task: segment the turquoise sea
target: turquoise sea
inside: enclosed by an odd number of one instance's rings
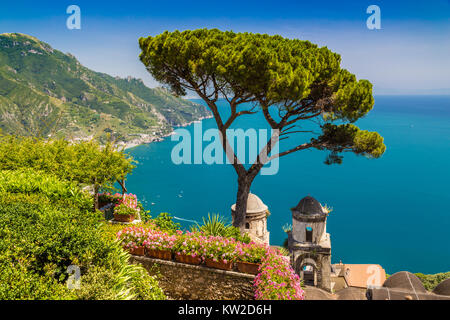
[[[327,231],[331,234],[332,262],[381,264],[389,274],[406,269],[412,272],[433,273],[450,271],[450,96],[376,96],[375,107],[367,116],[356,123],[360,128],[378,131],[385,139],[387,150],[381,159],[370,159],[346,153],[343,164],[328,166],[323,163],[326,153],[318,151],[303,151],[295,153],[281,159],[278,174],[270,176],[257,176],[251,191],[256,194],[268,205],[271,212],[268,223],[272,244],[281,245],[286,237],[281,226],[292,222],[291,209],[305,196],[310,195],[334,209],[328,219]],[[172,149],[177,143],[168,138],[163,141],[137,147],[128,151],[140,162],[127,183],[128,189],[139,197],[154,216],[161,212],[169,212],[178,218],[198,221],[209,213],[218,213],[231,219],[230,207],[235,201],[237,186],[235,170],[229,165],[174,165],[171,160]],[[237,126],[248,128],[265,126],[261,116],[239,119]],[[203,130],[216,127],[213,118],[202,121]],[[188,227],[190,222],[181,221],[184,227]],[[193,125],[186,130],[193,132]]]

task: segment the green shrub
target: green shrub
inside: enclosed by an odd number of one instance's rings
[[[149,276],[142,267],[128,264],[128,255],[117,242],[111,241],[111,237],[105,230],[105,223],[100,214],[93,212],[83,204],[79,206],[79,198],[73,196],[77,192],[67,193],[67,188],[70,184],[56,180],[46,180],[47,175],[29,174],[30,180],[36,182],[34,188],[32,183],[25,181],[21,184],[23,172],[18,172],[15,179],[13,173],[8,173],[7,181],[0,190],[0,299],[162,299],[164,296],[155,279]],[[68,290],[65,285],[68,278],[67,269],[71,265],[79,266],[81,271],[81,288],[76,290]]]
[[[248,244],[251,242],[251,239],[247,233],[243,234],[243,235],[241,234],[240,229],[233,226],[229,226],[228,229],[227,236],[225,237],[233,238],[240,242],[242,242]]]
[[[136,209],[129,207],[128,206],[124,204],[119,204],[121,205],[117,205],[114,209],[114,213],[118,215],[130,215],[136,217],[138,216],[138,213]]]
[[[208,218],[202,217],[203,225],[197,224],[190,229],[194,232],[201,232],[206,235],[211,236],[225,236],[229,233],[228,227],[230,226],[223,217],[217,214],[212,215],[208,213]]]
[[[49,199],[56,201],[70,202],[82,210],[91,210],[93,206],[93,201],[89,194],[81,191],[75,183],[63,181],[53,175],[34,171],[31,169],[16,170],[18,171],[8,170],[0,171],[0,176],[2,177],[0,185],[0,194],[5,192],[23,194],[40,194]]]
[[[108,189],[112,189],[115,182],[126,178],[127,174],[131,173],[134,168],[134,160],[122,150],[118,150],[113,146],[111,142],[107,142],[103,148],[96,141],[85,141],[77,143],[71,143],[65,140],[53,139],[47,140],[28,137],[19,137],[7,135],[0,135],[0,170],[12,170],[31,169],[35,171],[39,171],[51,173],[61,179],[72,181],[80,185],[95,185],[96,192],[101,187]]]
[[[168,232],[172,234],[176,233],[177,230],[180,230],[181,226],[180,224],[173,221],[173,217],[168,213],[160,213],[159,216],[151,220],[160,230]]]
[[[160,288],[155,278],[150,276],[146,270],[141,265],[128,264],[129,254],[120,249],[116,252],[119,264],[117,269],[108,269],[104,267],[94,267],[91,271],[81,278],[82,287],[76,291],[76,298],[83,300],[118,300],[116,299],[125,300],[137,299],[142,300],[162,300],[166,298],[163,292]]]
[[[207,218],[203,217],[203,225],[198,224],[192,227],[191,230],[193,232],[200,232],[207,236],[218,236],[222,237],[233,238],[240,242],[249,243],[251,240],[248,234],[241,235],[240,229],[233,226],[228,223],[225,218],[217,214],[211,215],[209,213]]]
[[[69,299],[73,299],[73,293],[68,290],[64,284],[59,282],[51,276],[38,274],[29,269],[29,263],[26,259],[14,260],[9,259],[6,257],[7,253],[3,251],[0,255],[0,300],[28,300],[49,299],[54,300]]]
[[[444,272],[446,273],[428,274],[416,273],[415,275],[421,280],[427,290],[432,291],[438,284],[447,279],[450,278],[450,272]]]

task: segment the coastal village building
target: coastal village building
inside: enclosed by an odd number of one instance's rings
[[[317,200],[309,196],[307,196],[300,201],[297,206],[291,209],[292,213],[292,231],[288,233],[288,247],[291,254],[291,262],[294,269],[300,276],[305,285],[318,287],[327,291],[331,292],[331,245],[330,236],[326,231],[326,222],[328,213]]]
[[[362,292],[366,292],[367,288],[372,287],[381,287],[386,279],[386,271],[378,264],[343,264],[341,261],[340,263],[332,265],[331,282],[333,291],[338,291],[342,289],[350,287],[361,290]]]
[[[265,205],[259,197],[251,193],[250,193],[248,197],[247,204],[247,208],[245,220],[245,232],[247,232],[252,240],[257,243],[261,243],[270,244],[270,234],[267,229],[267,219],[270,214],[267,205]],[[233,224],[235,219],[235,213],[236,203],[231,206]]]

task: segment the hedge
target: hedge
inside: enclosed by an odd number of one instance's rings
[[[105,222],[99,214],[91,211],[91,207],[82,194],[76,189],[71,189],[71,184],[56,179],[42,173],[21,171],[5,173],[3,170],[0,183],[0,299],[164,299],[165,297],[156,280],[148,275],[142,267],[128,263],[129,256],[105,231]],[[67,268],[71,265],[78,265],[81,271],[81,289],[68,289],[66,284],[68,279]]]

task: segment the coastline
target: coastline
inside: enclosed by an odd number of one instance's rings
[[[202,120],[213,118],[213,115],[211,115],[209,116],[200,117],[199,119],[195,120],[176,126],[173,127],[171,132],[167,134],[159,136],[152,136],[144,134],[139,138],[130,141],[125,143],[122,143],[118,144],[119,147],[122,146],[125,148],[122,150],[129,150],[139,146],[144,145],[150,144],[154,142],[160,142],[164,140],[166,138],[173,135],[175,133],[175,129],[178,128],[186,127],[199,122],[204,121]]]

